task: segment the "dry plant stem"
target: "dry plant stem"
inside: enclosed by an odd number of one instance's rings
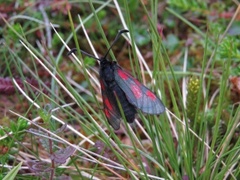
[[[72,51],[71,50],[65,42],[58,33],[52,24],[50,23],[54,31],[57,35],[61,41],[67,49],[68,51]],[[100,85],[97,79],[93,77],[91,73],[86,69],[86,71],[88,75],[94,82],[96,84],[100,87]],[[78,62],[81,67],[82,67],[82,62],[78,60],[77,56],[73,53],[72,55],[77,62]]]
[[[144,152],[148,152],[147,151],[143,146],[142,144],[137,137],[132,128],[128,123],[127,125],[130,130],[131,130],[133,138],[134,138],[135,142],[137,142],[137,143],[141,148]],[[124,129],[125,134],[127,134],[126,130]]]
[[[140,124],[138,120],[135,120],[135,121],[137,125],[141,130],[143,133],[147,138],[151,143],[152,141],[152,140],[148,134],[145,130],[143,126]]]
[[[99,57],[90,39],[84,25],[80,15],[78,15],[79,20],[83,30],[84,34],[91,49],[95,57],[99,58]],[[100,84],[98,83],[99,88],[100,86]],[[97,62],[100,64],[100,63],[98,60]]]

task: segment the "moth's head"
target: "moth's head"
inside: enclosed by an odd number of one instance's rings
[[[99,61],[100,61],[100,65],[103,69],[104,68],[107,66],[111,66],[117,63],[116,61],[108,60],[109,59],[102,57],[104,58],[100,58]]]

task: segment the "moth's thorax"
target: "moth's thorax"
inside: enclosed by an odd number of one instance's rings
[[[100,75],[106,82],[110,82],[114,81],[114,69],[116,62],[114,61],[109,61],[105,59],[103,59],[100,63]]]

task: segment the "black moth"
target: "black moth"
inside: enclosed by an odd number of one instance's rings
[[[135,118],[135,114],[137,113],[136,108],[147,114],[160,114],[165,111],[165,107],[161,101],[154,93],[125,71],[114,61],[110,61],[106,58],[111,48],[119,38],[122,33],[130,32],[127,30],[120,30],[115,39],[105,55],[101,58],[97,58],[81,50],[82,53],[95,59],[100,61],[100,71],[99,71],[102,96],[103,100],[104,108],[104,112],[109,122],[114,129],[117,130],[120,128],[120,123],[122,118],[120,109],[118,103],[119,102],[123,111],[123,113],[128,123],[132,123]],[[76,50],[75,48],[68,53],[70,54]]]

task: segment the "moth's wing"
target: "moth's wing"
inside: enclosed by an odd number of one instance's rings
[[[128,99],[130,103],[145,113],[152,114],[160,114],[164,112],[165,111],[165,107],[160,99],[150,90],[129,74],[123,70],[117,65],[115,65],[114,77],[116,82],[119,86],[124,92]]]
[[[104,81],[105,80],[100,80],[101,86],[102,95],[104,108],[104,112],[107,118],[109,123],[113,128],[114,130],[118,130],[120,127],[121,120],[121,116],[118,109],[117,104],[115,101],[113,92],[110,90],[109,89]]]

